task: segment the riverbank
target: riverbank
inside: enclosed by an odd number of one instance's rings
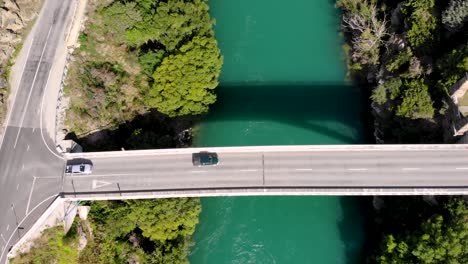
[[[336,6],[342,10],[342,29],[345,34],[349,74],[354,82],[371,94],[371,111],[374,118],[375,136],[377,143],[454,143],[451,132],[448,90],[463,77],[468,68],[467,60],[468,50],[464,29],[463,19],[454,26],[451,21],[453,5],[456,1],[435,4],[434,1],[423,1],[420,5],[410,1],[395,2],[385,1],[377,4],[370,1],[339,0]]]
[[[364,89],[364,94],[369,94],[369,107],[374,119],[373,125],[375,140],[377,144],[444,143],[453,143],[457,140],[453,136],[449,93],[451,86],[463,77],[468,70],[468,46],[463,32],[467,32],[468,6],[461,1],[449,1],[445,3],[430,1],[383,1],[379,2],[371,1],[339,0],[336,6],[342,10],[342,29],[345,34],[348,74],[354,82]],[[458,248],[465,248],[467,204],[466,199],[454,197],[374,197],[373,208],[369,213],[368,234],[365,254],[369,263],[395,263],[445,262],[449,261],[465,262],[466,254]],[[455,224],[453,229],[448,227],[451,223]]]

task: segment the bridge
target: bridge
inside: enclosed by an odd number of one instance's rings
[[[59,153],[56,148],[55,137],[55,120],[58,97],[66,60],[68,33],[78,1],[46,0],[34,27],[25,42],[13,70],[12,99],[3,135],[0,141],[0,245],[0,263],[4,262],[10,249],[26,235],[36,222],[58,199],[71,201],[84,200],[155,198],[161,197],[247,195],[428,195],[468,194],[468,145],[360,145],[338,146],[281,146],[171,149],[90,153]],[[64,175],[65,164],[85,158],[93,163],[94,169],[91,175]],[[205,150],[218,153],[219,166],[193,167],[191,154]]]
[[[196,148],[65,154],[68,160],[90,159],[95,167],[91,175],[72,175],[64,176],[61,197],[74,200],[126,199],[160,197],[242,195],[401,195],[468,194],[468,145],[305,145],[303,146],[268,146],[246,147]],[[201,151],[217,152],[220,163],[216,166],[192,166],[192,154]]]

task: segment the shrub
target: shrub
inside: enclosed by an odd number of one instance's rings
[[[445,28],[446,28],[450,31],[455,32],[462,28],[464,23],[468,20],[468,1],[464,0],[451,0],[447,8],[443,11],[442,16],[442,22]]]
[[[423,80],[416,79],[405,82],[405,87],[406,89],[403,94],[403,99],[402,103],[398,106],[396,114],[397,116],[402,117],[413,119],[426,118],[432,118],[434,113],[433,102],[428,91],[428,87]]]
[[[404,4],[402,10],[408,17],[408,21],[410,28],[406,35],[407,38],[413,48],[424,53],[430,52],[434,47],[434,45],[438,38],[438,19],[433,14],[434,10],[435,0],[407,0]]]
[[[398,54],[386,65],[386,69],[391,72],[395,72],[397,70],[402,66],[405,64],[409,63],[413,55],[413,54],[410,48],[408,47],[407,49],[403,51]]]
[[[380,105],[383,105],[387,100],[387,92],[386,87],[382,84],[378,86],[372,91],[371,100],[376,103]]]

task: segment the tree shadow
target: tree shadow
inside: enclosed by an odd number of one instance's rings
[[[196,116],[192,117],[185,117],[171,118],[153,109],[147,113],[138,116],[128,122],[121,124],[116,129],[104,129],[79,138],[72,132],[68,134],[65,139],[69,139],[73,140],[82,146],[85,152],[122,150],[122,148],[127,150],[134,149],[148,149],[185,147],[191,145],[192,138],[191,133],[191,128],[195,122],[200,118]]]
[[[327,136],[345,144],[357,144],[365,142],[363,125],[369,117],[368,112],[360,102],[362,94],[359,88],[343,83],[330,84],[302,83],[244,83],[230,83],[217,89],[218,99],[217,103],[211,107],[210,112],[204,122],[229,121],[261,122],[267,121],[285,124]],[[129,149],[171,148],[189,146],[191,142],[190,128],[201,120],[201,116],[187,116],[175,118],[171,118],[152,109],[150,112],[136,117],[131,121],[122,124],[116,129],[107,129],[96,132],[78,139],[72,132],[67,135],[67,139],[72,139],[82,146],[85,151],[99,151]]]

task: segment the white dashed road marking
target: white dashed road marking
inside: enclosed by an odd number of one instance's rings
[[[369,169],[365,168],[351,168],[347,170],[351,171],[366,171]]]
[[[301,168],[297,169],[294,170],[298,171],[311,171],[314,169],[306,168]]]
[[[402,168],[402,170],[407,171],[412,171],[421,170],[421,168]]]

